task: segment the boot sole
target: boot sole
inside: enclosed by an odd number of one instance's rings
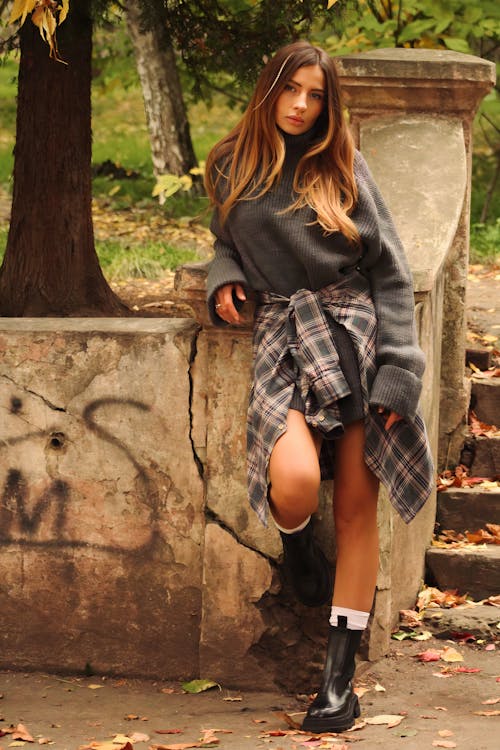
[[[351,728],[354,724],[354,720],[360,716],[360,708],[357,696],[353,693],[353,698],[350,702],[349,710],[338,716],[315,717],[306,715],[302,727],[303,731],[315,733],[319,734],[329,732],[342,732]]]

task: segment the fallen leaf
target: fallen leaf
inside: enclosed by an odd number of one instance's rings
[[[374,690],[377,692],[386,692],[386,689],[381,684],[377,682],[374,687]]]
[[[482,702],[482,705],[493,705],[498,703],[499,701],[500,703],[500,698],[498,697],[494,698],[492,698]]]
[[[432,633],[429,631],[424,631],[412,637],[412,640],[419,641],[424,641],[428,640],[432,638]]]
[[[181,734],[183,730],[179,729],[161,729],[159,730],[155,730],[154,729],[155,733],[163,735],[163,734],[167,735],[176,734]]]
[[[22,724],[18,724],[11,734],[13,740],[22,740],[28,742],[34,742],[34,739],[29,732],[25,725]]]
[[[393,733],[397,736],[403,738],[416,736],[418,732],[417,731],[416,729],[403,729]]]
[[[445,707],[441,706],[434,706],[435,711],[436,710],[447,711],[449,710]]]
[[[392,728],[398,726],[402,722],[405,717],[398,715],[380,715],[365,719],[367,724],[376,725],[380,725],[387,724],[387,728]]]
[[[422,615],[415,610],[400,610],[399,614],[400,616],[400,623],[405,626],[411,628],[418,627],[421,623],[422,619]]]
[[[440,737],[450,737],[454,735],[454,732],[450,730],[446,729],[442,730],[439,730],[438,733]]]
[[[145,742],[149,742],[150,738],[147,734],[143,733],[135,732],[129,738],[132,743]]]
[[[456,743],[450,740],[434,740],[432,744],[433,747],[446,748],[455,748],[457,747]]]
[[[88,688],[94,690],[103,688],[105,686],[98,684],[90,684],[89,683]]]
[[[285,712],[273,712],[276,717],[282,720],[291,728],[300,730],[302,727],[302,722],[298,722],[289,714]]]
[[[356,686],[358,687],[354,687],[354,693],[360,698],[364,695],[371,690],[371,688],[364,686]]]
[[[462,666],[461,667],[457,667],[452,670],[455,673],[462,673],[471,674],[478,673],[482,670],[479,668],[474,668]]]
[[[486,710],[484,711],[477,711],[473,712],[475,715],[491,717],[492,716],[499,716],[500,714],[500,710]]]
[[[451,647],[445,647],[441,656],[441,659],[446,662],[458,662],[463,661],[463,656],[455,649]]]
[[[425,662],[429,662],[438,661],[441,659],[442,650],[429,649],[416,655],[419,661]]]
[[[150,750],[188,750],[192,748],[199,748],[206,747],[207,743],[202,740],[201,741],[192,743],[178,743],[166,745],[160,744],[162,745],[155,744],[150,746]],[[213,745],[215,743],[209,743]]]
[[[417,631],[409,631],[399,630],[398,632],[392,633],[391,638],[399,641],[403,641],[403,640],[412,638],[413,636],[417,635]]]
[[[219,684],[211,680],[205,679],[197,679],[182,683],[182,687],[184,691],[192,694],[196,694],[216,687],[221,688]]]

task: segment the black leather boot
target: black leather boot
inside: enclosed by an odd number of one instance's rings
[[[306,527],[301,531],[291,534],[280,532],[284,551],[284,567],[296,595],[300,602],[311,607],[320,606],[332,600],[333,578],[331,566],[326,557],[313,536],[312,521],[310,520]]]
[[[326,661],[323,674],[323,681],[317,696],[310,706],[302,726],[302,730],[315,733],[330,732],[340,732],[349,729],[354,723],[354,719],[360,715],[360,711],[358,699],[353,690],[351,682],[355,669],[355,655],[359,647],[363,631],[347,629],[347,617],[338,617],[339,624],[335,627],[330,626]]]

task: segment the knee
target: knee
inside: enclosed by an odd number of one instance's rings
[[[271,497],[273,504],[283,512],[293,512],[300,509],[309,515],[317,511],[318,503],[318,496],[320,481],[320,477],[309,471],[291,470],[284,476],[278,477],[274,477],[271,486]]]

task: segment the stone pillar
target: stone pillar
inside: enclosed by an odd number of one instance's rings
[[[456,462],[463,439],[469,392],[464,376],[465,342],[465,301],[469,244],[472,132],[472,121],[480,103],[495,82],[495,64],[480,58],[450,51],[411,49],[379,49],[368,53],[348,55],[338,59],[339,72],[355,136],[392,210],[413,270],[417,294],[430,291],[442,263],[444,274],[442,361],[438,464],[440,468]],[[426,236],[419,230],[422,224],[429,230]],[[410,167],[415,170],[413,181],[407,172]],[[412,192],[402,193],[401,182]],[[433,182],[431,192],[427,191],[429,178]],[[414,208],[421,213],[415,222]]]

